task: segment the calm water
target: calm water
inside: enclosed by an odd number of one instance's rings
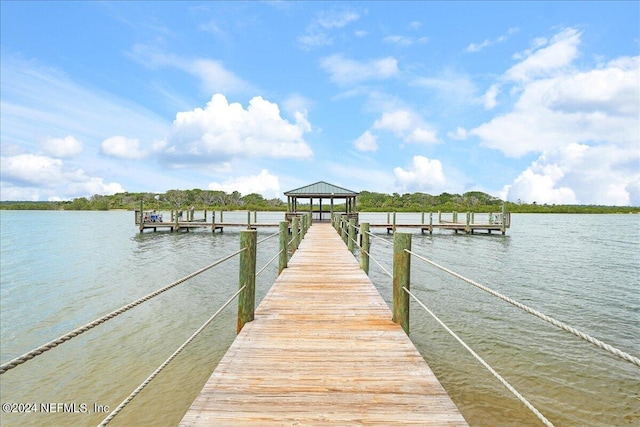
[[[227,229],[223,234],[206,231],[173,234],[166,232],[137,234],[132,212],[1,212],[0,359],[4,362],[180,278],[239,248],[239,230]],[[513,215],[508,236],[465,236],[446,232],[413,236],[414,251],[636,356],[640,355],[640,215]],[[640,369],[489,295],[414,259],[412,263],[412,289],[429,307],[557,426],[640,425]],[[95,412],[97,405],[115,408],[237,289],[237,259],[233,259],[0,376],[2,403],[73,403],[80,413],[0,414],[2,426],[55,425],[96,425],[108,414]],[[471,425],[539,425],[538,421],[415,303],[411,312],[412,339]],[[172,426],[177,424],[236,335],[234,303],[110,424]],[[391,301],[391,280],[372,262],[370,275],[385,299]],[[276,278],[275,262],[258,277],[257,293],[260,300]],[[390,270],[392,248],[373,239],[372,255]],[[262,266],[277,252],[277,238],[258,245],[258,267]],[[386,214],[361,214],[361,221],[386,222]],[[258,222],[278,222],[282,213],[260,214]],[[246,221],[246,213],[228,214],[224,221]],[[418,218],[399,213],[397,222],[415,222]],[[272,234],[276,229],[259,230],[259,238]],[[379,237],[390,238],[382,230]]]

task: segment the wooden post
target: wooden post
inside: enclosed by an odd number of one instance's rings
[[[176,210],[176,213],[174,219],[174,231],[179,231],[179,219],[178,210]]]
[[[471,233],[471,229],[470,224],[471,213],[469,212],[467,212],[466,217],[465,231],[467,234]]]
[[[438,211],[438,221],[441,225],[442,221],[441,211]]]
[[[140,204],[139,229],[140,233],[143,233],[144,227],[144,217],[143,206],[143,202],[141,199]]]
[[[421,224],[424,225],[425,213],[423,212],[421,212]]]
[[[255,225],[258,221],[257,220],[257,211],[254,211],[254,223]]]
[[[429,233],[432,234],[433,232],[433,214],[434,213],[430,212],[429,219]]]
[[[347,244],[349,251],[353,251],[354,247],[355,233],[355,219],[353,218],[352,217],[349,221],[348,236],[348,240]]]
[[[239,288],[246,287],[238,296],[238,307],[237,332],[238,334],[246,323],[254,320],[255,298],[256,253],[257,239],[257,232],[254,230],[241,231],[240,246],[244,251],[240,253],[239,280]]]
[[[505,235],[506,233],[506,203],[503,203],[502,208],[502,220],[501,229],[502,235]]]
[[[299,241],[299,220],[298,216],[294,216],[292,219],[292,224],[291,228],[292,236],[292,255],[294,254],[298,247]]]
[[[411,239],[412,235],[409,233],[394,233],[393,266],[393,321],[400,324],[408,336],[409,332],[409,295],[402,289],[405,287],[410,290],[410,265],[411,255],[404,250],[411,250]]]
[[[344,243],[346,244],[347,242],[347,226],[345,218],[346,218],[346,215],[341,215],[341,220],[340,218],[341,224],[341,237]]]
[[[251,212],[249,211],[247,211],[247,229],[251,229]]]
[[[215,208],[212,212],[212,222],[211,231],[214,232],[215,232],[216,227],[215,224]]]
[[[393,231],[395,234],[396,228],[396,212],[393,212]]]
[[[279,224],[279,229],[280,233],[279,240],[279,245],[280,249],[278,271],[278,276],[283,270],[283,269],[287,268],[288,256],[288,221],[281,221]]]
[[[361,248],[360,265],[362,270],[368,275],[369,273],[369,260],[370,242],[369,229],[370,231],[369,223],[361,223]]]

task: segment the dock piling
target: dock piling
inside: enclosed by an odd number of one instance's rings
[[[368,234],[370,230],[369,223],[361,223],[361,246],[360,265],[362,270],[368,275],[369,273],[369,259],[370,243],[369,234]]]
[[[409,233],[394,233],[393,258],[393,321],[401,325],[407,335],[409,334],[409,296],[402,288],[410,289],[410,272],[411,256],[407,251],[411,251],[411,241],[412,235]]]
[[[288,261],[288,221],[283,221],[279,223],[279,233],[280,231],[279,240],[279,245],[280,251],[279,258],[278,271],[278,275],[287,267]]]
[[[238,306],[237,333],[239,333],[245,324],[253,320],[255,308],[255,287],[256,265],[257,231],[253,230],[248,230],[240,232],[240,246],[243,250],[240,254],[239,277],[239,288],[246,287],[238,296]]]

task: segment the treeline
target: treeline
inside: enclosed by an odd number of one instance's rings
[[[438,211],[449,212],[455,211],[462,212],[500,212],[504,202],[498,198],[482,192],[476,191],[459,194],[442,193],[438,197],[424,193],[388,194],[363,191],[358,198],[358,210],[365,212],[385,212],[389,211],[408,212],[434,212]],[[640,207],[587,205],[565,205],[528,203],[516,202],[506,202],[507,211],[515,213],[640,213]]]
[[[192,206],[199,209],[204,208],[222,210],[237,210],[241,209],[265,211],[278,210],[286,211],[286,204],[280,198],[266,199],[259,194],[253,193],[242,196],[239,192],[235,191],[231,193],[220,191],[194,189],[190,190],[170,190],[162,194],[150,193],[119,193],[112,195],[94,195],[89,198],[83,197],[67,201],[38,202],[12,201],[0,202],[0,209],[27,210],[107,210],[124,209],[128,210],[139,209],[142,200],[144,209],[169,210],[187,209]]]
[[[193,189],[191,190],[170,190],[162,194],[148,193],[120,193],[112,195],[94,195],[89,198],[83,197],[68,201],[37,202],[21,201],[0,201],[0,209],[25,210],[102,210],[123,209],[128,210],[139,209],[141,200],[145,209],[168,210],[187,209],[193,205],[196,209],[271,211],[287,211],[286,203],[279,198],[267,199],[256,193],[244,195],[236,191],[229,193],[221,191]],[[449,212],[453,211],[464,212],[499,212],[502,208],[503,201],[498,198],[482,192],[474,191],[461,194],[443,193],[437,196],[421,193],[390,194],[362,191],[358,198],[358,210],[364,212],[434,212],[438,211]],[[506,202],[507,211],[518,213],[640,213],[640,207],[581,205],[553,205],[532,203]],[[304,210],[304,203],[299,203],[299,207]],[[336,209],[341,209],[342,205],[336,204]]]

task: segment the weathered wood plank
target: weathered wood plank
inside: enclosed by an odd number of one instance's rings
[[[314,224],[285,269],[255,312],[255,320],[246,324],[182,420],[180,426],[307,425],[467,425],[462,416],[400,326],[391,321],[392,313],[330,224]]]

